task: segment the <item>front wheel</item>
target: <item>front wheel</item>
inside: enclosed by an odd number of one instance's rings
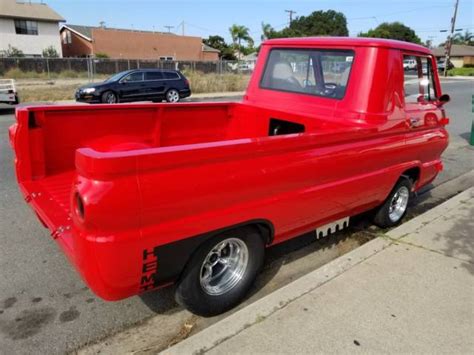
[[[180,99],[179,92],[175,89],[171,89],[167,91],[166,96],[166,101],[171,103],[175,103],[179,101]]]
[[[238,230],[227,232],[217,236],[206,242],[198,249],[189,262],[177,286],[175,297],[177,302],[195,314],[209,317],[225,312],[238,304],[247,293],[263,264],[264,254],[264,245],[260,234],[251,228],[244,228]]]
[[[112,104],[114,104],[118,102],[117,97],[115,93],[111,91],[107,91],[102,94],[102,98],[101,98],[103,103]]]
[[[374,223],[381,228],[386,228],[394,226],[400,223],[407,211],[409,202],[411,197],[412,183],[407,177],[401,177],[387,198],[384,203],[376,212],[374,219]]]

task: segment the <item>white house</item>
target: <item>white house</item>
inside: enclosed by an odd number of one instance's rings
[[[32,57],[41,57],[44,49],[53,46],[62,57],[62,52],[59,31],[59,23],[65,21],[61,16],[44,3],[40,3],[28,0],[0,0],[0,55],[11,46],[21,50],[25,56]]]

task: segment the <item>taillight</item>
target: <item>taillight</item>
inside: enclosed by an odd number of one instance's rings
[[[186,86],[188,86],[189,88],[190,84],[190,83],[188,79],[185,79],[184,81]]]
[[[74,209],[77,216],[84,220],[85,214],[84,204],[82,198],[79,193],[76,192],[74,198]]]

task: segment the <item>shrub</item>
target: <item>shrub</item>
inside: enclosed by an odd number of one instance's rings
[[[95,57],[98,58],[102,58],[106,59],[110,58],[108,54],[99,52],[95,54]]]
[[[42,51],[42,56],[46,58],[59,58],[59,54],[56,49],[52,46],[50,46],[46,48]]]
[[[7,49],[3,51],[3,55],[6,57],[24,57],[24,52],[19,49],[15,47],[13,47],[9,44]]]

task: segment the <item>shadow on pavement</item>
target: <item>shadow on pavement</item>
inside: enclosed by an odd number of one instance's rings
[[[469,209],[468,217],[460,218],[447,234],[450,238],[445,238],[442,236],[436,237],[437,240],[443,239],[447,244],[446,248],[442,250],[446,255],[453,256],[459,255],[468,259],[468,261],[463,260],[461,265],[472,275],[474,275],[474,207],[470,207],[466,204],[465,207],[461,207],[461,209]],[[466,203],[461,201],[461,203]]]

